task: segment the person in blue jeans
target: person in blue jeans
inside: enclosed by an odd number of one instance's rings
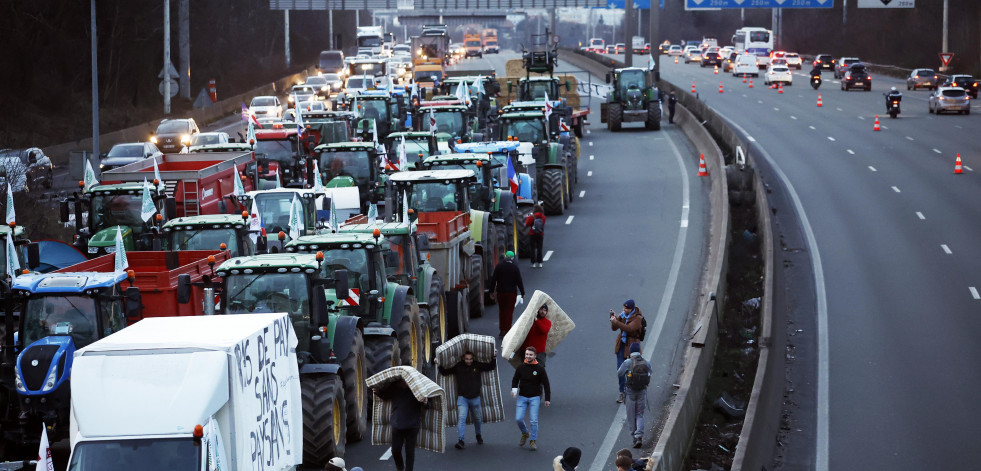
[[[523,363],[516,369],[512,382],[511,396],[517,398],[516,409],[516,422],[521,434],[519,446],[523,446],[530,437],[530,449],[533,451],[537,450],[538,427],[538,414],[543,392],[544,390],[544,403],[546,407],[550,407],[550,386],[546,371],[536,360],[537,350],[529,346],[525,350]],[[530,431],[525,422],[526,412],[529,417]]]
[[[439,367],[439,372],[446,376],[454,375],[456,383],[458,422],[458,441],[454,448],[465,449],[465,431],[468,412],[472,413],[477,444],[483,444],[481,432],[482,417],[481,400],[480,396],[482,385],[481,376],[482,372],[495,370],[497,350],[496,347],[490,362],[477,362],[473,353],[469,351],[464,352],[461,361],[449,368]]]

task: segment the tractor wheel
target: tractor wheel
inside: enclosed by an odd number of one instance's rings
[[[527,206],[522,206],[517,209],[517,214],[518,218],[516,222],[515,230],[515,234],[517,246],[517,253],[520,258],[530,258],[531,254],[531,248],[530,235],[526,226],[524,225],[527,218],[533,214],[533,207]]]
[[[648,104],[647,117],[645,124],[647,129],[656,131],[661,129],[661,110],[658,102],[652,102]]]
[[[419,333],[421,329],[418,307],[415,296],[407,296],[403,308],[403,316],[398,326],[395,326],[398,338],[400,361],[401,365],[411,366],[417,370],[421,371],[423,366],[424,361],[422,357],[423,346],[421,337]],[[392,309],[398,308],[393,305]]]
[[[483,317],[484,311],[484,288],[483,265],[483,259],[481,254],[474,254],[471,258],[471,273],[469,281],[470,291],[469,298],[470,318],[476,318]]]
[[[571,205],[572,197],[572,186],[568,172],[563,172],[563,186],[564,196],[563,200],[565,209]]]
[[[608,119],[610,130],[615,132],[621,130],[621,127],[623,115],[623,109],[621,104],[617,103],[610,103],[608,107]]]
[[[573,131],[576,136],[576,137],[581,138],[583,137],[583,121],[584,120],[580,119],[577,124],[573,127]]]
[[[420,328],[419,335],[422,341],[423,348],[422,353],[424,370],[420,370],[423,374],[430,375],[433,366],[434,356],[433,340],[432,331],[430,325],[430,316],[429,309],[421,307],[419,312],[420,324]]]
[[[346,445],[345,437],[346,433],[345,400],[344,391],[340,378],[335,375],[314,375],[301,378],[301,399],[303,418],[303,464],[319,468],[325,465],[331,457],[344,457]]]
[[[365,342],[366,354],[368,361],[368,377],[392,367],[401,365],[399,342],[395,337],[387,336],[372,336],[367,338]]]
[[[448,340],[447,331],[446,299],[444,295],[442,281],[438,274],[434,274],[430,283],[428,296],[429,310],[429,326],[434,349]]]
[[[446,328],[447,340],[451,339],[456,336],[465,333],[468,323],[466,317],[465,299],[463,299],[464,291],[448,291],[446,294],[446,316],[447,324]]]
[[[367,432],[367,400],[368,394],[365,387],[365,381],[367,377],[367,364],[365,360],[364,340],[361,330],[356,330],[350,352],[341,363],[343,389],[346,400],[346,417],[347,441],[352,442],[362,441]]]
[[[559,215],[563,214],[565,205],[564,182],[564,176],[562,170],[557,168],[546,168],[542,173],[542,197],[544,204],[544,208],[547,215]]]

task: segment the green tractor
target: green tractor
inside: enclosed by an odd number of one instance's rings
[[[215,269],[222,281],[219,313],[238,314],[288,312],[298,340],[297,351],[302,391],[304,465],[320,468],[333,456],[344,456],[347,443],[362,440],[367,433],[367,413],[368,391],[365,385],[367,374],[364,335],[358,324],[359,318],[344,314],[335,299],[350,297],[348,274],[342,270],[330,273],[319,255],[282,253],[232,258]],[[337,296],[328,301],[327,291]]]
[[[601,122],[606,123],[610,131],[619,131],[625,122],[644,122],[646,128],[650,130],[661,130],[661,110],[659,92],[649,71],[638,67],[615,69],[606,74],[606,82],[612,85],[606,102],[601,104]]]
[[[117,226],[121,231],[126,251],[153,249],[155,227],[142,219],[141,215],[143,183],[119,183],[117,184],[97,185],[82,193],[73,195],[61,203],[60,222],[69,222],[69,202],[74,202],[76,233],[74,247],[91,259],[114,251],[117,232]],[[166,202],[170,207],[166,214],[176,214],[176,206],[169,203],[174,200],[168,198],[154,185],[150,185],[150,194],[156,208],[160,209]],[[88,216],[83,216],[87,210]]]
[[[397,253],[389,251],[380,233],[372,234],[345,232],[300,237],[287,244],[285,248],[286,252],[305,253],[322,253],[326,270],[346,271],[348,277],[349,295],[343,299],[332,289],[325,290],[327,299],[336,303],[342,315],[353,316],[359,319],[358,325],[362,329],[368,362],[368,376],[373,375],[393,366],[406,365],[421,371],[427,368],[423,341],[428,326],[423,325],[413,286],[390,281],[386,273],[386,257],[397,257]]]
[[[361,213],[367,212],[369,203],[383,201],[386,175],[381,167],[381,154],[375,142],[339,142],[317,146],[315,150],[318,162],[318,169],[327,188],[334,188],[357,187],[359,193]]]
[[[265,238],[258,238],[255,244],[252,240],[249,228],[249,215],[246,213],[241,216],[226,214],[179,217],[168,221],[162,227],[163,246],[164,250],[229,250],[234,257],[255,255],[257,253],[265,253]]]
[[[561,215],[571,202],[576,170],[575,154],[561,142],[568,142],[572,145],[567,136],[562,136],[562,141],[551,136],[549,122],[541,108],[541,104],[536,104],[537,110],[505,108],[499,118],[498,127],[498,139],[502,141],[513,140],[530,143],[532,147],[532,156],[535,161],[535,171],[532,176],[537,184],[537,193],[542,200],[546,213],[550,215]]]
[[[429,132],[413,131],[392,133],[385,139],[385,144],[388,151],[389,160],[393,162],[398,162],[399,156],[399,148],[404,138],[406,158],[409,165],[409,169],[401,169],[405,171],[421,169],[424,160],[431,156],[441,154],[435,134]]]

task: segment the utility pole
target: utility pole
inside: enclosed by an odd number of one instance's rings
[[[626,0],[625,5],[623,23],[624,45],[625,43],[624,58],[624,63],[626,67],[632,67],[632,37],[630,29],[631,29],[632,23],[630,16],[633,11],[633,0]]]
[[[90,0],[91,34],[91,56],[92,108],[92,150],[94,156],[98,156],[100,152],[99,133],[99,107],[97,45],[96,10],[96,0]]]
[[[284,10],[284,34],[285,56],[285,62],[287,70],[291,68],[290,45],[290,39],[289,16],[289,10]]]
[[[948,51],[948,33],[949,17],[948,0],[944,0],[943,5],[943,18],[942,25],[943,29],[942,34],[942,52],[946,53],[950,51]]]
[[[164,0],[164,29],[163,33],[164,39],[163,57],[164,83],[164,114],[168,116],[171,112],[171,82],[169,74],[169,68],[171,63],[170,44],[170,0]]]
[[[328,23],[329,21],[329,42],[328,49],[334,50],[334,33],[333,10],[329,10],[328,16],[329,16]]]
[[[656,82],[660,77],[659,73],[660,69],[660,55],[657,53],[658,49],[655,45],[661,43],[659,23],[660,11],[660,2],[657,0],[651,0],[650,19],[650,41],[652,46],[650,52],[654,67],[652,73],[652,80]]]
[[[189,4],[190,0],[179,0],[179,16],[178,20],[179,40],[179,71],[180,79],[179,88],[181,97],[190,101],[190,56],[189,51],[190,47],[189,34]]]

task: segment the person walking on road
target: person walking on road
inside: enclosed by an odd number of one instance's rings
[[[581,450],[576,447],[569,447],[564,451],[562,455],[556,456],[553,460],[553,471],[575,471],[579,464],[581,457]]]
[[[543,244],[545,217],[543,208],[540,204],[536,204],[533,209],[533,213],[526,218],[525,222],[525,226],[529,228],[529,232],[532,252],[531,257],[532,267],[542,267],[543,257]]]
[[[615,346],[615,352],[618,371],[628,354],[629,345],[641,341],[643,317],[640,309],[636,307],[634,300],[628,298],[623,305],[623,311],[617,315],[611,308],[610,313],[611,330],[618,331]],[[618,377],[619,395],[616,402],[623,403],[625,399],[625,379],[622,377]]]
[[[490,282],[489,291],[495,298],[499,306],[499,336],[503,337],[511,327],[513,320],[513,313],[518,294],[524,297],[525,291],[520,271],[514,261],[514,251],[506,251],[505,256],[505,261],[498,264],[493,273]]]
[[[428,397],[419,402],[405,381],[401,380],[383,389],[372,388],[375,395],[384,400],[390,400],[392,404],[390,419],[392,431],[392,454],[397,471],[413,471],[415,451],[417,436],[422,424],[423,409],[428,406]],[[403,461],[402,450],[404,446],[405,456]]]
[[[490,362],[476,362],[473,352],[467,351],[462,355],[462,360],[450,368],[439,367],[439,372],[445,376],[453,375],[456,380],[458,424],[458,441],[455,446],[458,449],[465,449],[464,439],[468,412],[472,414],[477,444],[483,444],[481,432],[482,417],[481,398],[481,373],[485,371],[493,371],[496,367],[496,356],[498,352],[496,348]]]
[[[516,422],[521,434],[519,446],[523,446],[530,439],[530,449],[533,451],[537,450],[538,425],[538,414],[542,396],[544,391],[544,403],[545,407],[550,407],[550,387],[548,377],[544,368],[537,363],[536,356],[537,352],[535,348],[527,347],[524,354],[524,362],[515,371],[512,381],[511,397],[517,398],[516,407]],[[525,424],[525,418],[526,412],[529,417],[529,426]]]
[[[547,318],[548,312],[548,304],[543,304],[538,310],[536,317],[521,347],[521,351],[528,347],[532,347],[537,351],[536,358],[537,362],[544,368],[546,365],[546,355],[545,351],[547,342],[548,334],[552,325],[551,321]]]
[[[634,441],[633,448],[641,448],[644,434],[644,417],[647,397],[646,392],[652,373],[652,368],[649,362],[642,357],[640,343],[632,343],[629,348],[630,354],[630,359],[622,363],[618,370],[618,378],[624,378],[626,388],[625,403],[627,411],[627,422],[630,433]]]
[[[673,119],[675,114],[675,110],[677,99],[674,92],[671,92],[668,99],[669,123],[673,124]]]

